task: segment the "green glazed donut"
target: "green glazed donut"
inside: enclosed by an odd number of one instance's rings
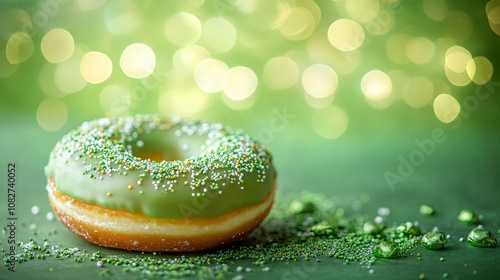
[[[270,153],[263,147],[242,131],[200,121],[196,122],[153,115],[140,115],[126,118],[105,118],[83,123],[80,127],[64,136],[52,150],[45,172],[48,182],[49,199],[59,219],[74,233],[94,243],[104,246],[146,251],[188,251],[206,249],[240,238],[255,228],[267,214],[272,204],[275,186],[275,171]],[[162,225],[167,227],[139,233],[148,236],[141,239],[136,233],[130,235],[126,228],[116,234],[124,235],[119,243],[115,240],[103,241],[102,231],[115,231],[117,222],[98,219],[112,217],[128,217],[131,228],[139,219],[149,230],[148,221],[152,225]],[[259,209],[240,231],[234,227],[227,235],[220,225],[225,218],[235,219],[240,212],[255,210]],[[223,234],[217,242],[212,242],[207,246],[200,246],[194,242],[204,236],[198,232],[188,232],[205,227],[206,237],[211,235],[211,223]],[[186,234],[167,232],[172,224],[185,227]],[[173,239],[172,244],[153,242],[154,238],[166,240]],[[94,217],[101,210],[105,215]],[[84,208],[90,213],[82,213]],[[99,234],[92,234],[96,229]]]

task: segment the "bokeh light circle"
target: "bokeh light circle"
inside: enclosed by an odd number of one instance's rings
[[[200,46],[196,45],[191,45],[180,49],[175,52],[172,61],[175,68],[178,71],[185,74],[193,75],[196,67],[201,61],[205,59],[210,58],[210,53],[204,48]]]
[[[433,42],[429,39],[424,37],[415,37],[408,40],[406,44],[406,54],[410,61],[416,64],[424,64],[430,62],[434,56],[435,52],[435,46]]]
[[[349,17],[358,22],[365,23],[372,21],[378,14],[380,9],[380,4],[379,0],[350,0],[345,2],[345,8],[347,13]]]
[[[10,64],[17,64],[21,63],[25,61],[33,55],[34,51],[34,46],[33,42],[31,38],[28,33],[22,32],[14,32],[9,38],[6,46],[5,53],[7,60]]]
[[[80,59],[76,57],[73,57],[63,62],[58,64],[57,64],[54,76],[56,87],[61,91],[67,94],[74,93],[78,92],[86,86],[87,82],[83,77],[80,71]]]
[[[197,84],[204,92],[208,93],[212,93],[217,92],[223,90],[226,85],[229,76],[228,67],[224,62],[219,60],[209,58],[200,62],[195,69],[194,76],[195,80]]]
[[[338,86],[338,78],[336,72],[330,67],[326,65],[322,64],[313,64],[305,69],[302,75],[302,85],[304,89],[307,93],[313,97],[318,98],[324,98],[334,94]]]
[[[361,89],[363,93],[368,99],[375,100],[381,100],[387,98],[391,94],[392,90],[392,82],[390,78],[387,74],[382,71],[378,70],[373,70],[366,73],[363,77],[361,83]]]
[[[47,98],[40,103],[37,110],[36,117],[38,123],[41,128],[47,131],[52,132],[56,131],[63,127],[67,120],[68,114],[68,108],[63,102],[58,99],[52,98]]]
[[[106,54],[99,52],[92,51],[85,54],[82,58],[80,63],[80,67],[81,73],[84,79],[90,83],[97,84],[103,82],[109,78],[112,72],[112,62],[110,58]]]
[[[426,16],[435,21],[441,21],[447,17],[448,13],[448,6],[446,0],[424,0],[423,3],[423,9]]]
[[[302,40],[307,38],[311,35],[315,28],[316,22],[314,17],[308,9],[300,7],[295,7],[288,10],[285,19],[278,29],[282,35],[291,40]]]
[[[258,84],[258,80],[256,75],[253,70],[247,67],[241,66],[230,68],[228,72],[228,77],[223,90],[226,96],[232,100],[237,101],[243,100],[249,97],[254,93],[256,89]]]
[[[483,85],[487,83],[491,78],[493,74],[493,65],[486,57],[482,56],[477,56],[479,57],[475,57],[468,62],[466,66],[466,70],[469,77],[475,84],[479,85]]]
[[[448,94],[439,94],[434,100],[433,106],[434,112],[437,117],[441,122],[445,123],[449,123],[453,121],[460,113],[460,105],[458,101],[452,96]]]
[[[386,42],[386,53],[389,58],[393,63],[401,65],[408,64],[410,61],[406,53],[406,47],[408,42],[411,38],[411,36],[405,33],[400,33],[390,36]]]
[[[236,30],[233,24],[227,20],[220,17],[207,20],[203,25],[202,30],[202,36],[205,46],[210,50],[216,53],[224,53],[230,50],[234,47],[236,40]]]
[[[122,70],[125,74],[131,78],[135,78],[137,79],[144,78],[150,75],[154,72],[156,65],[156,57],[154,52],[148,45],[139,43],[134,43],[136,44],[129,45],[122,53],[120,60],[120,66]]]
[[[336,48],[342,51],[352,51],[357,49],[363,44],[365,37],[365,33],[363,27],[358,23],[352,20],[348,19],[339,19],[334,22],[329,26],[328,33],[328,39],[331,44]]]
[[[445,58],[445,72],[448,79],[451,83],[457,86],[464,86],[470,83],[471,79],[467,71],[467,65],[473,60],[469,51],[462,47],[458,46],[452,46],[446,51]]]
[[[299,76],[299,70],[297,65],[295,61],[288,57],[275,57],[267,61],[265,65],[264,64],[263,75],[265,84],[271,89],[276,90],[283,90],[289,88],[293,86],[297,83]]]
[[[184,12],[179,13],[174,15],[167,20],[164,27],[164,31],[167,38],[170,42],[174,44],[179,46],[183,46],[190,45],[194,43],[200,38],[202,30],[201,22],[197,17],[192,14]]]
[[[127,35],[133,33],[139,26],[141,21],[141,17],[139,13],[140,9],[131,1],[127,0],[118,1],[108,2],[105,8],[104,17],[106,25],[108,29],[112,34],[117,35]]]
[[[403,94],[403,98],[406,103],[411,107],[416,108],[421,108],[429,104],[432,100],[434,93],[434,85],[429,79],[425,77],[418,76],[409,79],[406,91]]]
[[[74,51],[75,47],[73,38],[71,34],[66,30],[58,28],[55,28],[46,33],[42,39],[41,44],[41,50],[46,60],[51,63],[59,63],[65,61],[71,57]]]
[[[348,117],[346,113],[340,108],[336,106],[331,106],[324,108],[318,109],[314,111],[311,120],[314,131],[321,136],[327,139],[335,139],[341,136],[346,130],[348,126]]]

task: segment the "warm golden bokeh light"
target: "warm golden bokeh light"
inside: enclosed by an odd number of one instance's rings
[[[338,78],[336,72],[330,67],[326,65],[322,64],[315,64],[310,66],[305,69],[302,75],[302,85],[305,91],[310,95],[315,98],[324,98],[334,94],[338,86]]]
[[[10,64],[17,64],[21,63],[25,61],[33,55],[34,51],[34,45],[32,40],[28,34],[24,32],[15,32],[8,39],[5,51],[6,56],[7,60]]]
[[[494,33],[500,36],[500,0],[492,0],[487,3],[487,4],[485,9],[488,20],[490,27]]]
[[[150,75],[154,72],[156,65],[156,58],[155,54],[151,48],[147,45],[139,43],[134,43],[136,44],[129,45],[122,53],[120,60],[120,66],[122,70],[125,74],[131,78],[135,78],[137,79],[144,78]]]
[[[352,51],[357,49],[363,44],[365,37],[365,33],[363,27],[358,23],[352,20],[348,19],[339,19],[331,24],[328,30],[328,38],[331,44],[336,48],[341,51]]]
[[[493,74],[493,70],[494,68],[492,64],[486,57],[482,56],[477,56],[479,57],[475,57],[469,61],[466,67],[466,70],[469,77],[475,84],[479,85],[483,85],[490,81]]]
[[[182,73],[186,74],[193,75],[196,67],[201,61],[205,59],[210,58],[210,53],[204,48],[200,46],[196,45],[191,45],[180,49],[175,52],[172,59],[172,62],[176,70]]]
[[[295,7],[288,10],[287,14],[285,19],[278,29],[282,35],[291,40],[302,40],[307,38],[311,35],[315,28],[316,22],[313,16],[310,11],[305,8]]]
[[[83,55],[78,54],[78,55],[71,58],[57,65],[54,76],[56,85],[59,90],[67,94],[71,93],[75,93],[83,89],[87,83],[87,82],[83,77],[80,71],[80,59]],[[77,52],[80,53],[80,51]]]
[[[240,66],[229,69],[228,73],[228,77],[225,85],[223,90],[226,96],[232,100],[237,101],[243,100],[249,97],[254,93],[256,89],[258,84],[258,80],[256,75],[251,68]]]
[[[41,42],[41,49],[44,56],[48,62],[53,63],[58,63],[63,62],[70,58],[74,52],[75,46],[73,36],[66,30],[58,28],[55,28],[46,33]]]
[[[460,105],[456,99],[452,96],[448,94],[439,94],[434,100],[433,106],[435,114],[440,121],[444,123],[449,123],[453,121],[460,113]]]
[[[472,59],[470,52],[464,48],[459,46],[452,46],[446,51],[445,58],[445,72],[448,79],[451,83],[457,86],[464,86],[470,83],[471,79],[467,72],[467,66]]]
[[[318,109],[313,112],[312,119],[312,126],[315,132],[321,136],[327,139],[335,139],[341,136],[346,130],[348,126],[348,117],[346,113],[340,108],[336,106],[332,106],[324,108]]]
[[[51,98],[47,98],[39,104],[37,111],[36,118],[39,126],[43,129],[49,132],[53,132],[58,130],[66,123],[68,115],[68,108],[63,102],[58,99]]]
[[[435,51],[435,46],[433,42],[429,39],[424,37],[415,37],[408,40],[406,44],[406,54],[410,61],[416,64],[425,64],[429,62],[433,59]]]
[[[307,53],[311,60],[315,62],[329,65],[339,74],[347,74],[351,73],[356,70],[360,66],[361,62],[361,52],[356,51],[348,52],[344,52],[337,49],[333,47],[326,37],[322,34],[315,33],[312,37],[307,40]]]
[[[127,35],[133,33],[139,26],[141,22],[141,18],[139,12],[140,9],[133,2],[129,0],[122,0],[124,1],[111,2],[105,6],[104,13],[104,20],[107,27],[110,32],[114,35]]]
[[[410,61],[406,53],[407,42],[411,39],[411,36],[405,33],[399,33],[389,37],[386,43],[386,51],[387,55],[392,62],[396,64],[402,65],[410,63]]]
[[[84,79],[90,83],[97,84],[103,82],[109,78],[112,72],[112,61],[107,55],[100,52],[96,52],[92,51],[94,52],[89,52],[84,55],[81,61],[80,66],[81,73]]]
[[[444,0],[424,0],[423,3],[423,9],[426,16],[435,21],[441,21],[447,17],[448,13],[448,5],[446,1]]]
[[[375,100],[380,100],[385,99],[391,94],[392,90],[392,82],[389,76],[385,73],[379,70],[373,70],[366,73],[363,77],[361,81],[361,89],[363,93],[368,99]]]
[[[378,36],[386,34],[393,29],[395,23],[395,19],[394,12],[390,10],[386,9],[380,9],[380,10],[374,19],[364,24],[365,32],[372,35]]]
[[[366,23],[371,21],[379,14],[380,4],[379,0],[350,0],[345,2],[345,8],[347,13],[349,17],[358,22],[362,23]]]
[[[226,85],[229,76],[228,67],[223,61],[209,58],[200,62],[195,69],[194,76],[196,82],[200,89],[207,93],[214,93],[223,90]]]
[[[108,116],[124,116],[156,108],[163,114],[189,117],[227,110],[255,117],[272,109],[272,102],[288,103],[295,109],[314,113],[306,121],[321,138],[334,139],[343,135],[350,121],[359,120],[363,110],[387,110],[383,113],[403,112],[407,106],[429,115],[430,107],[441,122],[448,123],[460,116],[459,99],[494,80],[495,53],[493,49],[495,37],[489,28],[500,36],[500,0],[489,0],[472,12],[467,5],[445,0],[426,0],[409,2],[398,0],[338,0],[326,1],[304,0],[225,0],[221,1],[191,0],[159,5],[134,1],[74,0],[71,5],[50,6],[51,11],[21,6],[0,10],[0,61],[0,79],[16,81],[16,87],[21,87],[27,73],[38,75],[29,82],[45,101],[39,104],[40,99],[32,99],[33,106],[39,106],[37,120],[44,129],[54,131],[64,124],[67,116],[59,123],[42,118],[51,106],[62,112],[75,104],[98,97],[102,113]],[[75,20],[78,24],[65,23],[65,18]],[[80,24],[84,16],[91,20]],[[15,97],[5,95],[8,101]]]
[[[235,44],[236,40],[236,30],[233,24],[227,20],[220,17],[208,19],[204,24],[203,23],[201,36],[203,40],[203,42],[210,51],[219,54],[227,52],[233,48]],[[218,38],[215,41],[214,38]]]
[[[291,58],[287,57],[274,57],[268,61],[264,66],[263,72],[263,76],[265,84],[271,89],[276,90],[283,90],[291,87],[296,84],[299,78],[299,70],[297,65]]]
[[[178,46],[184,46],[194,44],[201,36],[202,28],[200,20],[195,16],[189,13],[184,12],[180,12],[167,20],[164,27],[164,31],[167,38],[170,42]]]
[[[409,79],[407,89],[403,94],[403,98],[406,103],[411,107],[415,108],[419,108],[423,107],[431,102],[433,98],[434,92],[434,88],[433,84],[429,79],[424,77],[419,76],[417,77],[413,77]]]

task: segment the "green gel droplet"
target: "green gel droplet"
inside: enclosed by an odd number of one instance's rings
[[[435,211],[433,207],[427,204],[422,204],[419,209],[420,214],[427,216],[434,215],[435,213]]]
[[[464,209],[459,213],[458,220],[462,221],[462,222],[470,224],[474,224],[479,222],[479,218],[473,211],[466,209]]]
[[[397,244],[393,242],[385,241],[383,241],[378,244],[374,246],[373,253],[376,257],[381,258],[392,258],[397,257],[397,256],[399,252],[399,248]]]
[[[478,247],[496,247],[497,243],[496,239],[490,230],[482,228],[474,228],[469,234],[467,238],[468,242],[472,245]]]
[[[433,231],[427,233],[423,235],[422,239],[422,243],[426,248],[435,250],[438,249],[442,249],[445,245],[447,243],[447,239],[443,231]]]

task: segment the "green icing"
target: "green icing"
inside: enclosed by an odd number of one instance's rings
[[[240,130],[234,131],[217,124],[187,121],[148,115],[113,119],[101,119],[84,123],[77,129],[64,136],[56,145],[52,152],[45,172],[47,177],[54,179],[58,191],[85,202],[102,206],[110,209],[123,210],[155,218],[203,218],[216,217],[242,207],[253,205],[265,198],[271,188],[275,175],[270,153]],[[139,157],[150,153],[160,154],[168,160],[156,161]]]

